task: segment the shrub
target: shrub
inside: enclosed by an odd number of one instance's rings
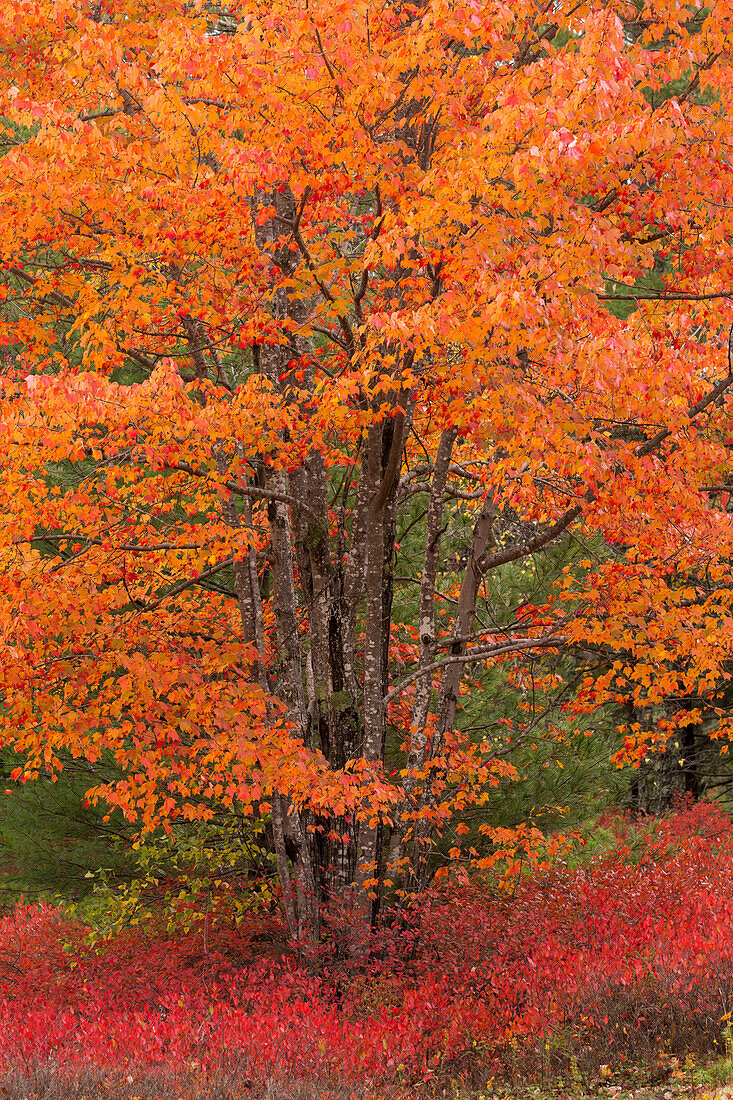
[[[558,864],[509,890],[483,884],[446,886],[374,936],[370,953],[350,954],[333,941],[305,965],[292,953],[262,952],[263,928],[194,928],[187,936],[167,936],[136,928],[92,949],[85,940],[86,929],[47,906],[21,906],[0,920],[0,1058],[8,1074],[28,1067],[61,1065],[80,1076],[103,1069],[120,1082],[128,1075],[167,1074],[170,1081],[229,1082],[264,1088],[268,1080],[339,1092],[431,1085],[448,1076],[480,1077],[505,1072],[545,1073],[570,1063],[586,1071],[608,1062],[712,1050],[733,1010],[733,829],[713,806],[682,807],[667,819],[638,826],[622,818],[608,824],[615,841],[602,856],[576,868]],[[283,932],[270,917],[269,934],[276,942]]]

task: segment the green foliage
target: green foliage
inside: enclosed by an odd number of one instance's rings
[[[541,655],[520,670],[512,660],[481,669],[473,690],[462,699],[461,729],[489,742],[516,770],[516,779],[504,779],[491,795],[483,814],[491,825],[512,827],[526,821],[543,829],[574,828],[594,818],[606,808],[625,803],[631,775],[609,763],[619,743],[615,708],[596,709],[591,715],[575,715],[568,706],[578,677],[602,670],[603,656],[592,657],[567,652]],[[520,563],[505,566],[491,573],[486,590],[486,606],[497,631],[510,630],[515,609],[530,619],[535,607],[544,605],[565,569],[581,572],[588,557],[600,559],[610,552],[600,538],[581,543],[576,539],[567,539]]]
[[[7,787],[0,791],[0,890],[10,902],[22,895],[29,899],[54,899],[70,907],[105,936],[126,926],[152,921],[170,930],[186,930],[203,914],[235,924],[255,908],[270,909],[274,896],[275,866],[266,822],[246,820],[235,813],[221,813],[208,823],[183,823],[150,835],[142,843],[119,812],[95,807],[84,796],[93,780],[89,772],[65,760],[66,766],[54,782],[45,776],[21,785],[6,778]],[[8,758],[3,769],[7,777],[15,762]]]
[[[83,794],[90,785],[90,776],[66,770],[56,782],[46,777],[25,784],[11,783],[0,792],[0,890],[11,899],[21,894],[31,898],[60,897],[79,902],[91,893],[97,876],[101,874],[114,881],[124,880],[131,874],[133,862],[130,845],[130,828],[119,813],[106,814],[102,809],[87,804]]]
[[[135,863],[129,881],[121,881],[103,872],[96,874],[93,894],[86,899],[78,913],[96,930],[95,936],[113,935],[125,927],[147,924],[165,928],[167,933],[187,932],[205,916],[213,924],[235,926],[255,910],[266,911],[271,908],[275,899],[276,866],[266,825],[262,819],[252,820],[233,813],[222,813],[210,822],[177,824],[167,833],[160,831],[132,842]]]

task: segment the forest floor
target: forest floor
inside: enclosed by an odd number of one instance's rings
[[[671,1068],[640,1066],[628,1070],[617,1080],[597,1079],[589,1082],[557,1080],[543,1083],[491,1082],[483,1087],[471,1087],[460,1082],[400,1084],[374,1089],[358,1082],[324,1083],[312,1080],[254,1082],[243,1075],[236,1079],[224,1074],[202,1080],[160,1069],[132,1074],[111,1073],[92,1067],[69,1073],[64,1067],[49,1063],[0,1071],[0,1095],[3,1100],[733,1100],[733,1061],[719,1060],[684,1070]]]
[[[538,1086],[516,1086],[509,1089],[481,1091],[473,1096],[472,1100],[733,1100],[733,1083],[725,1084],[696,1083],[688,1081],[668,1081],[654,1085],[638,1085],[634,1087],[619,1085],[600,1086],[589,1091],[582,1089],[578,1092],[560,1084],[548,1090]]]
[[[475,1100],[567,1100],[631,1100],[733,1100],[733,1085],[696,1085],[688,1082],[667,1082],[655,1085],[640,1085],[636,1087],[614,1086],[599,1087],[590,1091],[583,1090],[579,1091],[569,1090],[566,1086],[558,1085],[548,1091],[540,1087],[524,1087],[518,1086],[497,1091],[481,1091],[475,1095]]]

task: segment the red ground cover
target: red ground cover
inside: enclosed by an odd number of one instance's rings
[[[685,809],[642,830],[620,819],[615,824],[617,843],[607,855],[571,871],[560,864],[509,892],[480,886],[445,889],[432,895],[411,919],[376,936],[371,957],[357,960],[333,947],[324,949],[318,975],[290,955],[262,954],[262,934],[206,929],[185,937],[167,938],[135,929],[93,951],[84,945],[84,929],[49,907],[22,905],[0,920],[0,1060],[7,1066],[50,1060],[66,1067],[92,1065],[118,1070],[154,1066],[209,1073],[226,1064],[254,1081],[290,1077],[383,1084],[430,1078],[480,1057],[486,1066],[502,1069],[510,1052],[538,1056],[562,1038],[569,1049],[622,1058],[637,1045],[666,1043],[668,1050],[705,1046],[720,1033],[733,1000],[733,831],[730,821],[709,804]]]

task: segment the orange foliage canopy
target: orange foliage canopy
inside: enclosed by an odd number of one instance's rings
[[[312,900],[355,881],[368,891],[388,857],[416,889],[425,883],[434,829],[510,770],[491,740],[460,734],[456,720],[466,665],[577,644],[611,651],[607,672],[582,686],[587,706],[628,695],[639,707],[690,695],[714,701],[731,647],[731,522],[725,503],[730,426],[733,249],[730,236],[733,7],[726,3],[454,0],[379,5],[362,0],[234,0],[225,8],[167,0],[7,0],[0,8],[0,92],[3,138],[0,337],[8,347],[0,399],[3,463],[0,481],[2,738],[24,756],[26,774],[59,767],[63,754],[122,765],[123,779],[95,790],[149,826],[176,816],[199,818],[221,803],[270,813],[290,925],[315,920]],[[560,579],[547,605],[493,629],[485,579],[571,535],[606,548]],[[465,530],[462,576],[446,570],[441,546],[446,530]],[[627,738],[629,756],[645,754],[642,731]],[[397,534],[420,515],[408,546]],[[412,601],[394,595],[403,576]]]

